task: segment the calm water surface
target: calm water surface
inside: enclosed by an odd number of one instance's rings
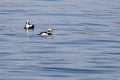
[[[120,0],[22,0],[1,0],[0,3],[0,80],[120,80]],[[24,29],[25,21],[28,19],[35,24],[35,31],[25,31]],[[39,32],[47,30],[49,28],[53,28],[54,31],[53,36],[43,37],[37,35]]]

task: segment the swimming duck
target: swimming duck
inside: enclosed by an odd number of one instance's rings
[[[34,29],[34,24],[32,24],[28,21],[30,20],[27,20],[25,25],[24,29]]]
[[[49,27],[48,31],[40,32],[39,36],[40,35],[43,36],[47,36],[52,35],[53,30],[50,28]]]

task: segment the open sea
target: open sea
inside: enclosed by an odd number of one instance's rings
[[[1,0],[0,3],[0,80],[120,80],[120,0]],[[32,24],[36,25],[34,30],[27,30],[29,31],[24,30],[25,23],[28,18]],[[44,36],[36,35],[43,31],[45,31],[49,28],[53,29],[53,36]]]

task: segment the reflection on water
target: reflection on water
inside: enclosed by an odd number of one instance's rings
[[[0,2],[0,80],[66,80],[64,79],[71,80],[119,80],[120,76],[120,47],[120,41],[119,35],[120,37],[119,29],[120,31],[119,24],[120,18],[119,14],[120,12],[119,7],[120,1],[118,0],[105,1],[105,0],[98,1],[94,0],[91,1],[87,0],[32,0],[20,1],[16,0],[12,1],[8,0],[5,0]],[[24,30],[24,24],[27,19],[30,19],[35,25],[35,30]],[[52,36],[43,36],[37,35],[41,32],[49,28],[53,28],[54,32]]]

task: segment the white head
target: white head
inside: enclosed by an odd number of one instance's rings
[[[25,26],[27,28],[31,27],[30,26],[30,24],[29,20],[27,20]]]
[[[49,27],[48,32],[52,32],[54,31],[50,28]]]
[[[29,20],[27,20],[26,23],[29,23]]]

